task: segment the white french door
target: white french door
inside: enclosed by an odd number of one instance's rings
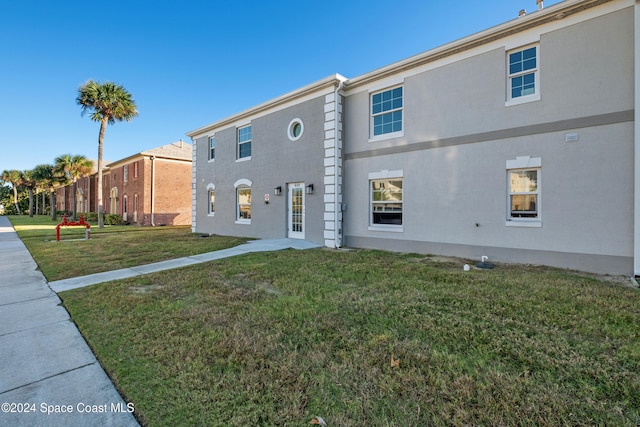
[[[288,186],[288,238],[305,239],[305,188],[304,183],[290,183]]]

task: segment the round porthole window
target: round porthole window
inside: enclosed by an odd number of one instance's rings
[[[304,126],[302,120],[301,120],[297,118],[291,121],[288,128],[288,136],[291,141],[295,141],[301,138],[302,135],[304,131]]]

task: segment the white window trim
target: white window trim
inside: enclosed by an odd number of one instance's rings
[[[304,125],[303,121],[299,118],[295,118],[290,121],[290,122],[287,128],[287,135],[290,141],[298,141],[302,136],[304,132]],[[301,128],[300,133],[297,137],[293,135],[292,131],[294,126],[296,123],[300,124]]]
[[[240,145],[250,143],[252,148],[250,149],[253,154],[253,133],[252,124],[250,123],[243,126],[237,127],[236,132],[236,162],[239,162],[251,160],[251,155],[249,156],[240,158]],[[239,134],[241,130],[248,127],[251,127],[251,138],[249,141],[245,141],[241,143],[239,140]]]
[[[375,142],[392,139],[395,138],[399,138],[404,137],[404,111],[403,114],[403,131],[396,132],[379,135],[377,135],[368,139],[368,142]],[[371,120],[372,122],[372,118],[371,116]]]
[[[368,100],[369,105],[368,109],[369,119],[369,137],[368,142],[374,142],[396,138],[404,137],[405,125],[405,101],[406,91],[404,85],[404,79],[401,83],[394,85],[376,89],[374,90],[369,90],[368,95],[369,99]],[[374,135],[374,116],[372,112],[372,98],[375,94],[392,90],[399,87],[403,87],[403,93],[402,97],[403,103],[401,111],[402,113],[402,130],[394,132],[377,135]]]
[[[541,98],[540,76],[541,64],[540,46],[539,41],[525,45],[515,47],[506,51],[505,60],[506,82],[506,98],[505,107],[513,106],[531,102],[539,101]],[[532,47],[536,47],[535,89],[535,93],[515,98],[511,98],[511,80],[509,70],[509,55],[514,52],[525,50]]]
[[[377,172],[372,172],[368,174],[367,189],[369,202],[368,211],[369,220],[368,221],[368,230],[372,231],[393,232],[400,233],[404,232],[404,214],[405,210],[404,189],[404,179],[403,182],[403,225],[381,225],[377,224],[375,225],[371,224],[371,220],[372,214],[371,209],[372,205],[371,196],[371,180],[392,179],[403,179],[403,169],[399,170],[384,170]]]
[[[505,225],[508,227],[521,227],[538,228],[542,227],[542,184],[541,173],[542,163],[540,157],[534,158],[527,156],[519,156],[514,159],[506,161],[506,170],[507,174],[506,181],[506,218]],[[522,169],[538,169],[538,198],[537,200],[538,218],[510,218],[510,184],[508,181],[508,172],[511,170],[519,170]]]
[[[211,183],[210,182],[207,186],[207,208],[208,216],[210,217],[214,217],[215,215],[215,210],[212,214],[212,212],[210,212],[210,197],[209,193],[212,191],[216,192],[215,191],[215,185]]]
[[[235,223],[238,224],[247,225],[251,224],[251,219],[239,219],[238,198],[238,191],[239,187],[251,189],[252,185],[251,181],[247,179],[241,179],[234,182],[234,186],[236,193],[236,203],[235,201],[236,209],[236,213],[235,217],[236,217]]]
[[[211,158],[211,139],[214,139],[215,141],[215,134],[214,136],[210,136],[207,138],[208,144],[208,161],[209,163],[213,163],[215,160],[215,155],[214,158]]]

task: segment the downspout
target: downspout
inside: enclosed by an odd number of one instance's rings
[[[336,131],[335,136],[336,140],[334,153],[335,159],[334,163],[335,167],[335,203],[334,222],[335,220],[334,232],[335,246],[339,249],[342,245],[342,192],[341,175],[342,163],[339,163],[340,157],[342,137],[342,123],[340,107],[340,92],[344,85],[344,81],[340,80],[335,92],[334,101],[335,99],[335,111]]]
[[[636,0],[634,7],[634,78],[633,82],[634,86],[634,146],[634,211],[634,252],[633,259],[634,277],[640,276],[640,107],[640,8],[640,0]]]
[[[150,189],[151,195],[151,225],[155,227],[154,219],[155,197],[155,156],[151,156],[151,191]]]

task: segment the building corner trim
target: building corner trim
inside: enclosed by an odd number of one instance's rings
[[[334,92],[325,95],[324,114],[325,112],[324,125],[325,132],[324,141],[324,147],[325,151],[324,162],[324,240],[326,247],[339,248],[342,244],[342,144],[342,97],[341,92],[344,81],[340,81]]]

